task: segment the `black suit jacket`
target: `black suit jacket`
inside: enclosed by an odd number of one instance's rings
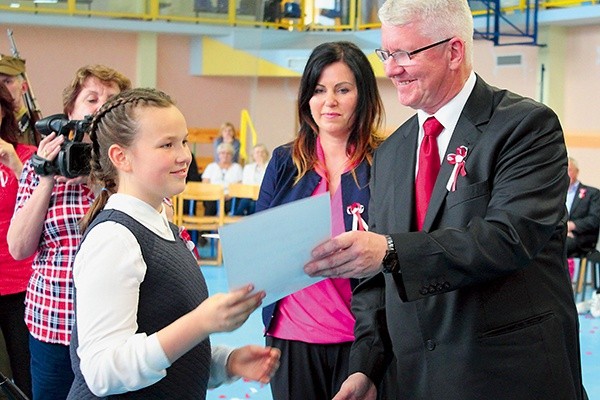
[[[407,121],[376,151],[372,169],[370,219],[372,230],[393,235],[402,274],[380,274],[360,284],[353,295],[353,309],[357,318],[350,372],[362,371],[378,382],[391,353],[397,357],[399,392],[395,399],[433,399],[456,400],[483,399],[581,399],[583,395],[579,356],[578,322],[565,260],[566,215],[565,198],[568,184],[566,151],[559,121],[550,109],[529,99],[490,86],[477,76],[477,82],[458,121],[447,151],[452,154],[458,146],[467,146],[466,176],[459,176],[455,192],[445,189],[453,167],[444,161],[434,189],[423,232],[411,232],[413,213],[415,158],[417,150],[418,123],[416,116]]]
[[[600,225],[600,191],[599,189],[579,183],[569,214],[569,220],[575,223],[576,229],[573,231],[574,237],[567,239],[567,256],[572,257],[583,256],[595,248],[598,240]]]

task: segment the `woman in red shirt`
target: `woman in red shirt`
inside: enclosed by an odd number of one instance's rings
[[[17,196],[18,182],[24,164],[37,149],[33,146],[18,143],[17,139],[19,130],[17,122],[14,116],[14,104],[12,96],[4,84],[0,82],[0,234],[3,240],[0,241],[0,328],[4,336],[14,381],[25,394],[31,397],[30,357],[28,344],[29,336],[28,330],[24,320],[24,302],[27,284],[32,271],[31,267],[33,256],[17,261],[9,253],[7,242],[7,233],[13,213]]]

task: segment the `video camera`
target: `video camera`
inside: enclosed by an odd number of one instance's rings
[[[88,129],[91,123],[92,116],[87,116],[82,120],[70,120],[63,114],[55,114],[39,120],[35,124],[35,129],[44,137],[54,132],[60,135],[64,135],[65,139],[57,156],[52,162],[34,154],[32,158],[33,167],[36,173],[41,176],[56,175],[61,175],[70,178],[86,175],[90,173],[90,163],[92,147],[90,143],[83,143],[82,141],[84,134]]]

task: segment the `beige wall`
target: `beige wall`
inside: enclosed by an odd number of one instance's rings
[[[156,65],[148,66],[156,69],[156,86],[173,96],[187,119],[189,126],[216,127],[226,120],[239,125],[241,109],[248,109],[259,137],[270,149],[291,139],[296,126],[296,97],[299,78],[240,77],[234,78],[195,76],[190,75],[190,36],[160,34],[156,40]],[[138,48],[138,34],[105,31],[34,27],[19,25],[12,28],[22,56],[27,59],[28,74],[44,115],[61,112],[61,92],[79,66],[90,63],[105,63],[128,75],[136,83],[149,79],[136,76],[136,71],[143,71],[144,65],[136,66]],[[546,90],[544,100],[548,103],[560,104],[558,111],[569,143],[575,143],[568,151],[581,163],[581,180],[600,187],[600,143],[587,139],[600,137],[600,113],[598,109],[600,84],[600,26],[564,28],[566,43],[564,57],[557,57],[546,68],[551,72],[564,69],[564,73],[546,74],[560,81],[546,82],[552,89],[564,85],[564,98],[558,100],[552,91]],[[531,46],[493,46],[489,41],[475,41],[475,69],[488,83],[515,91],[539,101],[541,92],[540,60],[544,51],[552,52],[552,42],[546,50]],[[390,132],[412,114],[412,110],[399,105],[393,86],[385,77],[378,80],[386,111],[386,131]],[[513,55],[520,54],[524,62],[519,66],[496,67],[495,60],[496,55]],[[557,65],[556,59],[564,61],[564,65]],[[572,135],[578,140],[568,140]],[[549,93],[555,97],[548,100]]]
[[[63,88],[68,85],[76,70],[82,65],[99,63],[112,66],[130,77],[134,77],[136,69],[135,60],[137,41],[137,34],[100,31],[74,30],[23,26],[15,26],[11,28],[21,56],[26,59],[28,76],[41,109],[44,115],[62,112],[62,103],[61,96]],[[3,36],[0,41],[2,54],[11,54]]]
[[[565,56],[564,113],[561,117],[564,128],[567,133],[567,142],[569,146],[569,153],[578,160],[580,171],[579,179],[583,182],[600,188],[600,26],[577,27],[569,29],[566,39],[567,49]]]
[[[587,134],[591,133],[600,134],[600,26],[589,26],[569,29],[566,39],[567,45],[565,69],[565,89],[564,93],[565,105],[565,111],[562,122],[573,133]]]

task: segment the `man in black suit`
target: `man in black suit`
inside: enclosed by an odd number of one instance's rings
[[[335,399],[375,399],[377,386],[392,355],[396,357],[398,392],[393,400],[416,399],[473,400],[585,399],[581,376],[578,320],[566,266],[565,248],[567,215],[565,201],[568,184],[566,148],[559,120],[551,109],[530,99],[488,85],[472,71],[473,20],[466,0],[388,0],[380,9],[382,49],[376,52],[384,62],[385,72],[396,87],[400,103],[418,110],[416,114],[391,135],[375,153],[371,175],[370,232],[346,232],[317,247],[304,270],[311,275],[367,278],[354,290],[353,305],[356,321],[349,376]],[[422,225],[417,225],[415,193],[424,190],[414,184],[421,171],[436,165],[440,167]],[[420,147],[424,137],[423,122],[433,115],[443,127],[435,142],[438,158],[433,163],[423,164]]]
[[[581,257],[595,249],[598,238],[600,227],[600,191],[596,188],[582,184],[578,179],[579,170],[577,162],[574,158],[569,157],[568,162],[568,173],[570,180],[566,203],[569,214],[569,218],[567,224],[567,257]]]

